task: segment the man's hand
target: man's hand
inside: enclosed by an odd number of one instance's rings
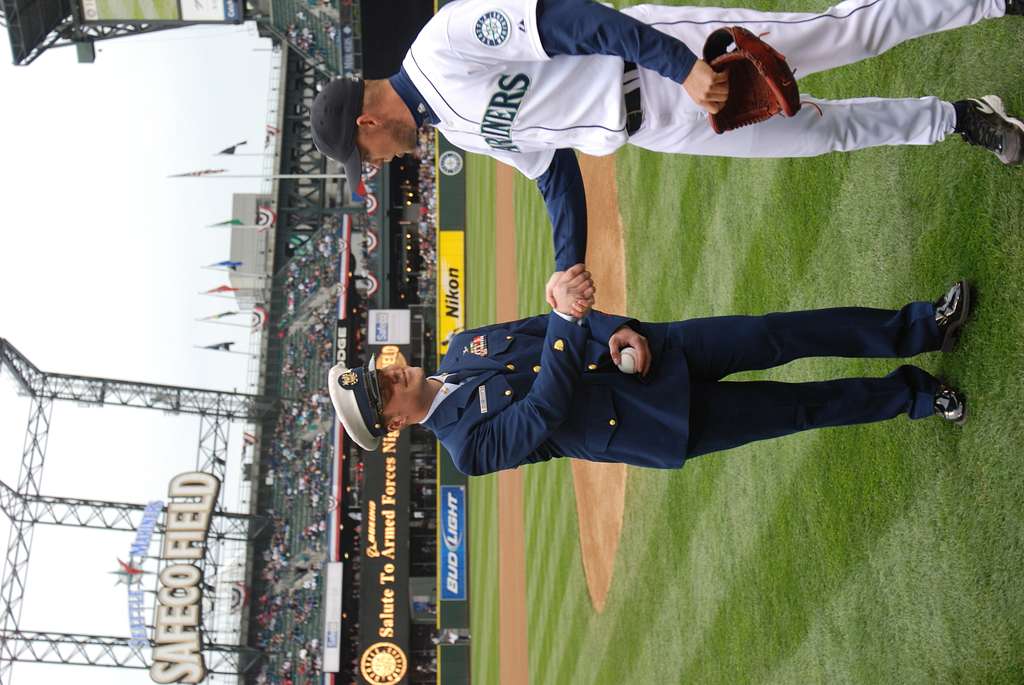
[[[635,355],[636,372],[643,376],[647,374],[652,361],[649,346],[646,338],[627,326],[622,326],[609,338],[609,346],[611,357],[616,365],[621,364],[621,350],[626,347],[632,347]]]
[[[581,318],[587,315],[593,305],[596,289],[593,284],[590,273],[586,271],[584,264],[577,264],[563,272],[555,272],[549,280],[547,288],[548,301],[555,310],[567,315]]]
[[[724,72],[715,72],[704,60],[697,60],[683,84],[684,89],[695,103],[710,113],[717,113],[723,108],[728,97],[729,90],[728,75]]]

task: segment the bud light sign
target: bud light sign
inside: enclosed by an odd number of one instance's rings
[[[466,545],[465,541],[466,523],[465,490],[464,486],[442,485],[441,492],[442,514],[441,518],[442,526],[442,600],[466,600]]]

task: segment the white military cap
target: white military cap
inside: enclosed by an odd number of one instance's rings
[[[382,406],[375,365],[375,358],[372,354],[365,367],[348,368],[340,364],[331,368],[329,374],[329,391],[332,402],[338,417],[350,437],[365,450],[370,451],[376,450],[381,441],[381,437],[387,432],[382,415]]]

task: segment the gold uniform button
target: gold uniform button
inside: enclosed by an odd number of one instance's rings
[[[505,396],[511,396],[512,394],[512,390],[510,389],[508,389],[504,391]]]
[[[511,341],[513,338],[513,336],[509,335],[507,337],[506,335],[506,340],[507,340]]]
[[[553,349],[557,351],[564,351],[565,344],[562,339],[557,339],[553,344]]]
[[[597,369],[598,368],[597,364],[593,363],[589,363],[587,366],[587,369],[592,371]]]
[[[535,365],[532,370],[533,370],[534,373],[539,373],[541,370],[541,366],[539,365]]]
[[[506,368],[511,371],[514,371],[515,369],[515,365],[511,363],[507,364],[506,363]]]
[[[609,423],[609,426],[613,426],[613,427],[617,425],[617,421],[614,419],[610,419],[608,423]]]

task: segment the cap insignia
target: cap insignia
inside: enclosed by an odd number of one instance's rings
[[[358,375],[353,371],[347,371],[341,375],[341,380],[342,386],[346,388],[350,388],[358,384]]]

